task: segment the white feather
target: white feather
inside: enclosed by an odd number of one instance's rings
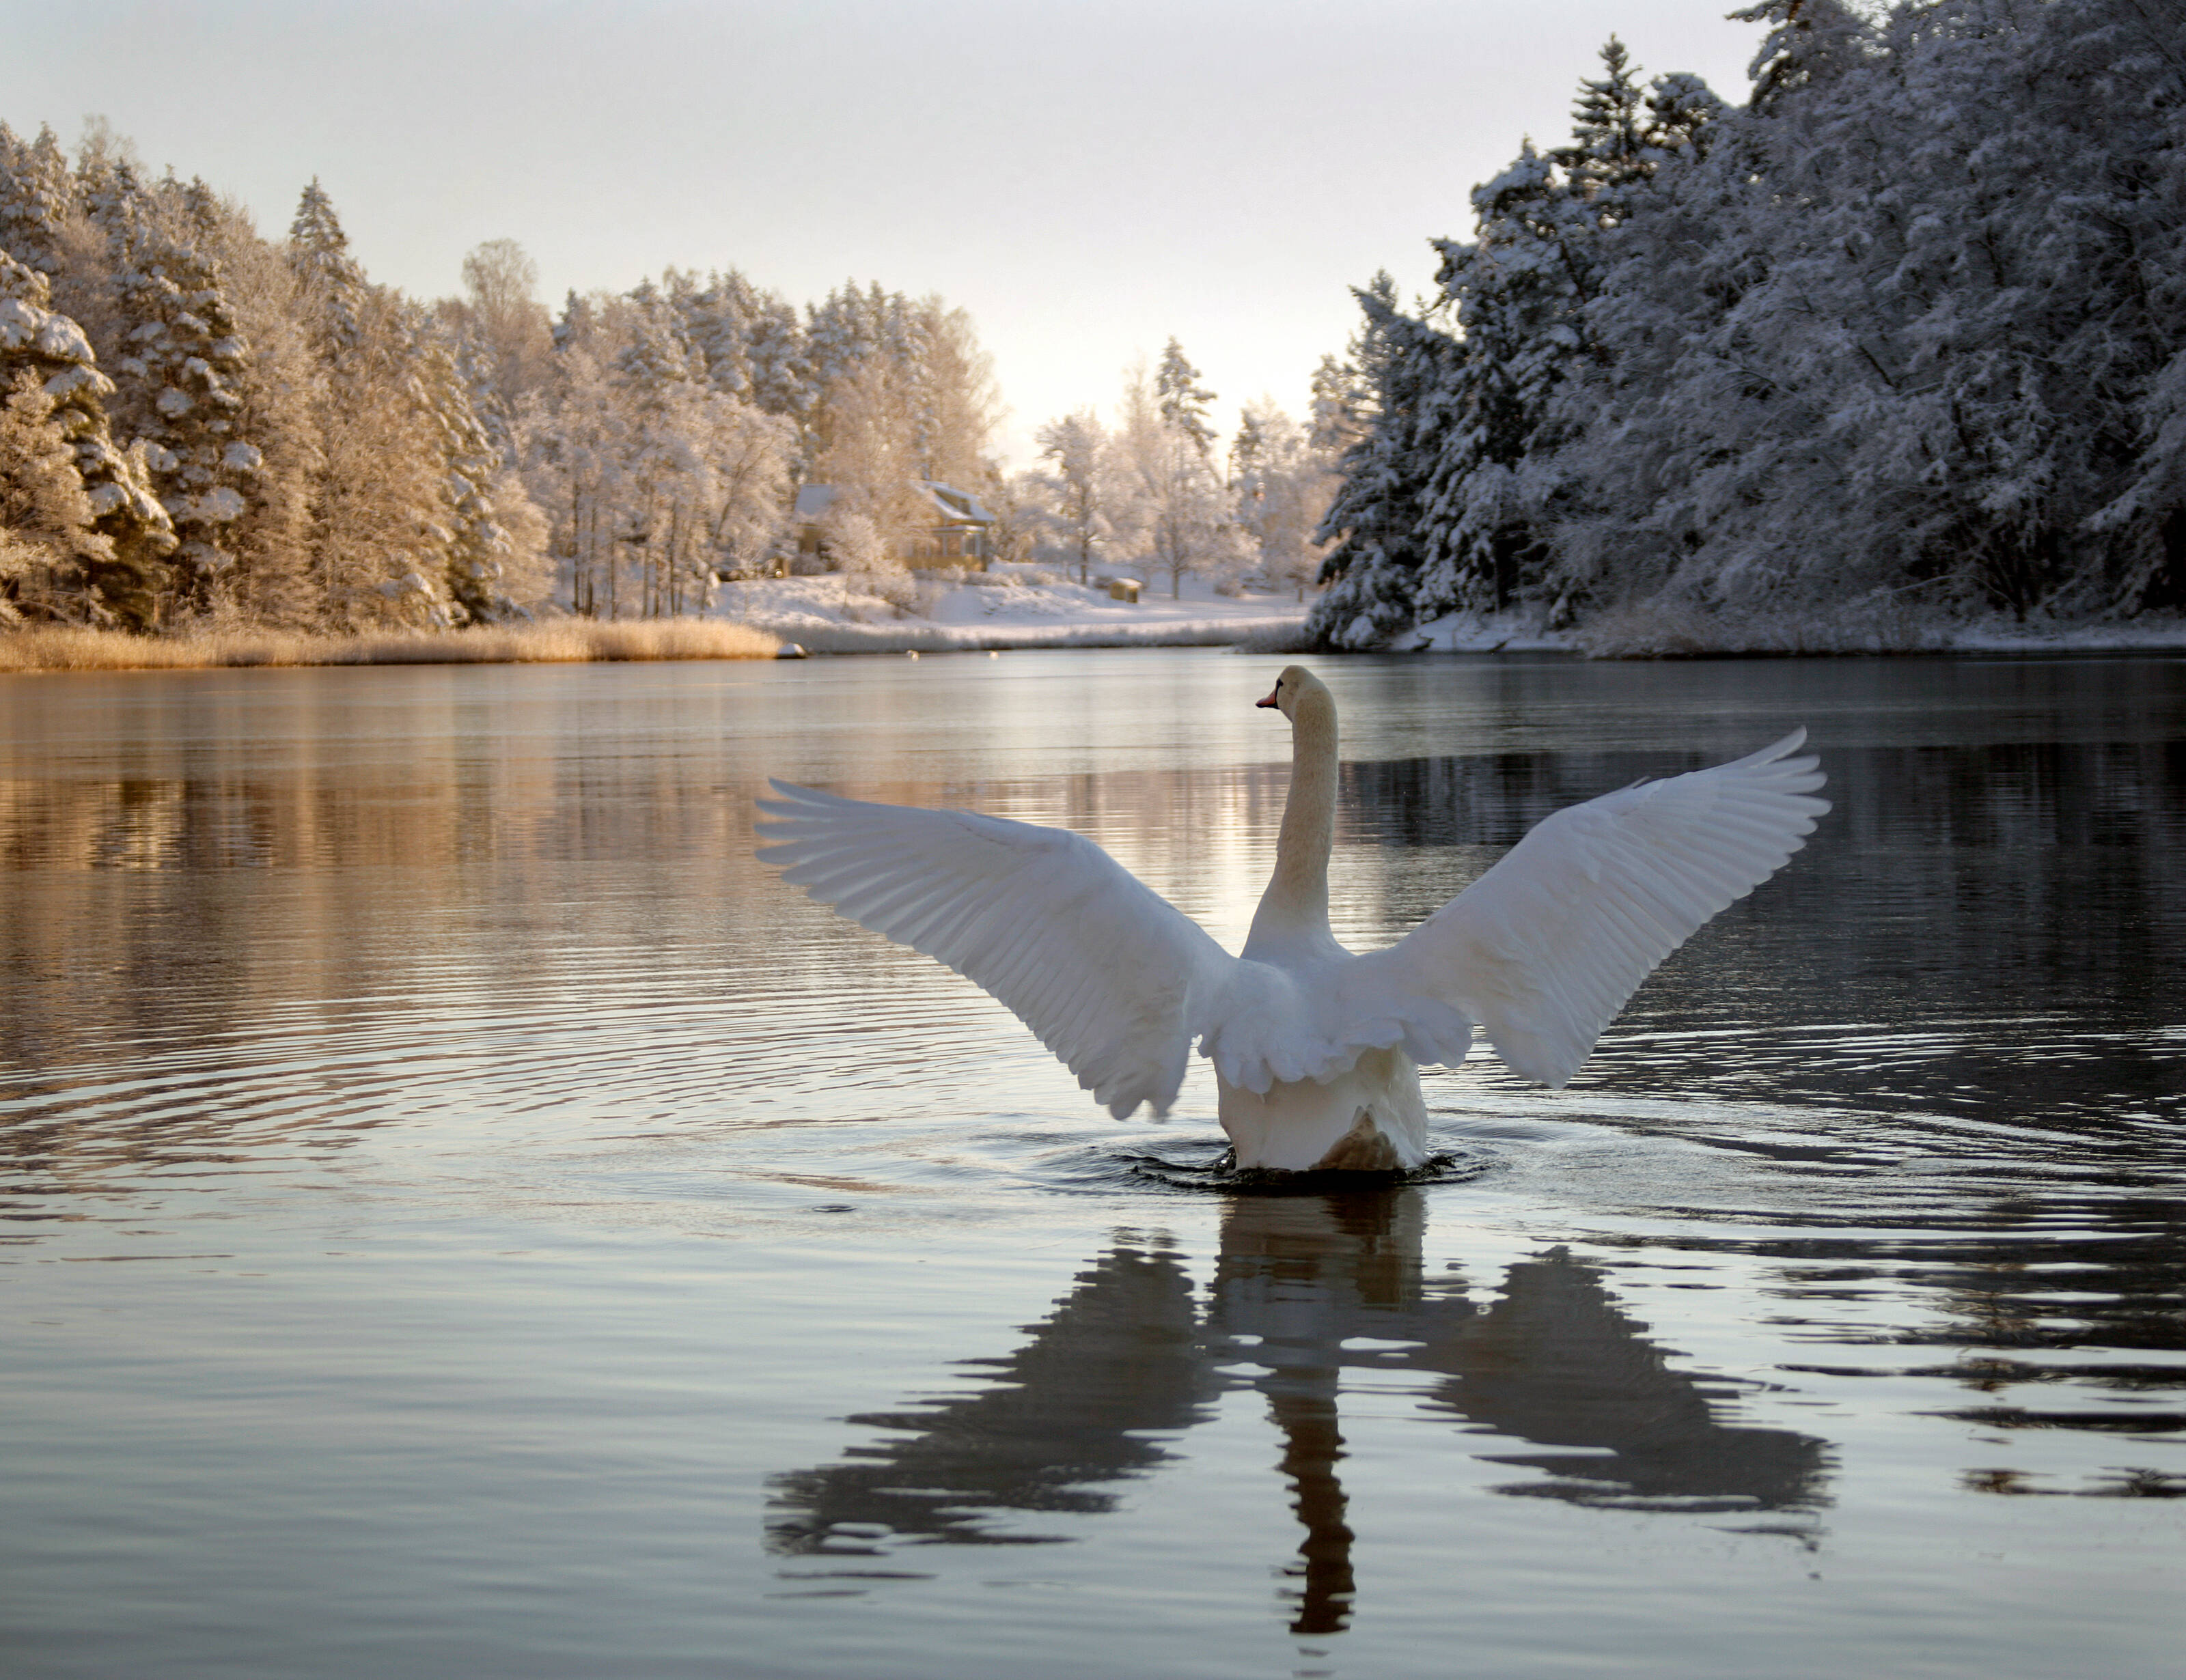
[[[1707,921],[1766,879],[1801,848],[1829,803],[1810,796],[1824,781],[1813,757],[1791,757],[1806,739],[1802,729],[1760,752],[1731,764],[1630,787],[1550,815],[1474,883],[1392,948],[1358,960],[1346,988],[1393,1001],[1423,996],[1441,1000],[1481,1025],[1502,1060],[1525,1077],[1560,1087],[1576,1073],[1600,1034],[1645,976]]]
[[[1174,1103],[1208,996],[1220,990],[1233,960],[1206,932],[1132,876],[1095,843],[1071,832],[974,814],[865,803],[774,781],[776,798],[765,800],[763,860],[783,865],[783,877],[859,924],[918,950],[977,983],[1012,1011],[1118,1119],[1147,1102],[1161,1116]]]

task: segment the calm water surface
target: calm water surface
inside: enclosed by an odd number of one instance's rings
[[[1710,927],[1645,986],[1568,1091],[1529,1089],[1482,1061],[1427,1080],[1443,1162],[1419,1184],[1331,1196],[1227,1193],[1203,1072],[1169,1125],[1109,1123],[1004,1011],[956,977],[833,920],[751,862],[751,798],[767,773],[899,801],[960,804],[1086,832],[1236,946],[1270,861],[1287,733],[1253,706],[1275,662],[1163,650],[760,664],[13,676],[0,685],[0,1664],[10,1676],[2149,1676],[2176,1672],[2186,1604],[2186,661],[2132,658],[1591,666],[1546,657],[1331,663],[1349,760],[1337,876],[1338,933],[1370,946],[1409,927],[1555,806],[1812,729],[1838,807],[1788,871]]]

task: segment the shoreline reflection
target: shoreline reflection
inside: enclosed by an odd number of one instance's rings
[[[1356,1512],[1343,1484],[1342,1394],[1364,1374],[1425,1374],[1421,1414],[1539,1451],[1483,1451],[1483,1462],[1539,1471],[1539,1477],[1490,1486],[1493,1492],[1615,1509],[1686,1513],[1811,1511],[1827,1503],[1828,1443],[1802,1433],[1722,1422],[1717,1410],[1736,1386],[1675,1369],[1604,1285],[1600,1272],[1558,1246],[1511,1264],[1484,1305],[1457,1274],[1424,1275],[1425,1194],[1404,1187],[1332,1194],[1234,1196],[1225,1210],[1212,1284],[1198,1293],[1168,1240],[1121,1233],[1008,1358],[966,1362],[982,1379],[974,1391],[847,1420],[892,1438],[848,1448],[838,1464],[776,1476],[766,1543],[778,1554],[848,1558],[882,1556],[895,1543],[1043,1544],[1070,1537],[988,1526],[1002,1513],[1102,1514],[1117,1509],[1123,1487],[1176,1460],[1175,1438],[1212,1417],[1224,1394],[1257,1391],[1281,1444],[1274,1460],[1303,1535],[1284,1572],[1291,1632],[1329,1634],[1346,1627],[1359,1589],[1353,1558]]]

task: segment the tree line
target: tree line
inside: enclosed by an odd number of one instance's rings
[[[0,620],[88,623],[138,631],[248,625],[336,631],[442,627],[522,617],[546,602],[589,616],[651,617],[704,610],[718,580],[764,570],[779,554],[796,482],[820,477],[844,485],[847,505],[891,540],[927,517],[915,485],[921,478],[989,483],[995,384],[968,316],[942,302],[850,283],[802,310],[736,272],[667,272],[625,294],[570,295],[558,316],[536,300],[537,269],[513,241],[488,241],[464,261],[465,295],[425,303],[367,278],[319,183],[306,186],[285,238],[261,238],[245,211],[199,180],[149,176],[126,147],[96,122],[72,157],[48,128],[27,141],[0,124]]]
[[[1141,365],[1128,370],[1113,426],[1090,406],[1046,423],[1036,433],[1041,464],[1005,487],[1007,540],[1015,552],[1074,571],[1083,582],[1098,568],[1146,571],[1179,594],[1184,577],[1198,576],[1225,592],[1250,585],[1303,594],[1321,568],[1323,550],[1317,534],[1337,483],[1336,465],[1359,434],[1357,378],[1349,366],[1327,356],[1314,375],[1310,416],[1302,424],[1269,397],[1242,405],[1238,431],[1225,452],[1209,418],[1214,397],[1177,340],[1171,338],[1151,376]]]
[[[943,301],[851,283],[801,308],[737,272],[668,270],[625,294],[569,294],[557,314],[537,299],[537,268],[512,240],[487,241],[464,260],[462,295],[424,302],[371,280],[350,250],[334,204],[316,180],[305,188],[284,238],[262,238],[244,210],[199,180],[154,177],[98,121],[71,156],[48,128],[27,140],[0,124],[0,622],[63,621],[145,632],[255,626],[339,632],[455,627],[558,610],[611,619],[705,612],[720,582],[809,564],[860,572],[900,568],[934,518],[923,480],[970,490],[995,512],[994,557],[1062,566],[1090,580],[1095,567],[1303,590],[1321,561],[1314,535],[1354,426],[1351,376],[1329,361],[1308,427],[1265,401],[1250,406],[1225,457],[1206,416],[1214,396],[1173,340],[1155,372],[1132,372],[1113,428],[1089,408],[1041,428],[1041,468],[1011,478],[989,450],[1001,403],[971,318]],[[800,483],[835,485],[819,557],[799,556],[791,507]]]
[[[1733,646],[1763,620],[1851,646],[1913,620],[1987,612],[2073,619],[2186,609],[2186,6],[2178,0],[1914,0],[1862,12],[1835,0],[1767,0],[1735,16],[1768,25],[1747,104],[1729,109],[1695,76],[1640,77],[1614,37],[1578,94],[1570,143],[1520,157],[1472,193],[1473,238],[1440,240],[1434,293],[1407,309],[1385,274],[1359,291],[1359,429],[1320,535],[1330,547],[1309,627],[1323,647],[1376,647],[1442,614],[1522,610],[1551,627],[1617,623],[1640,644]]]

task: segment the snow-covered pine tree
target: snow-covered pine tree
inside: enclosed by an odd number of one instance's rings
[[[810,413],[817,395],[807,341],[795,307],[776,294],[758,293],[756,305],[748,324],[743,351],[751,378],[751,398],[763,412],[790,419],[802,437],[808,432]]]
[[[285,254],[297,290],[297,305],[316,363],[309,389],[320,454],[309,492],[307,540],[314,616],[328,628],[354,631],[389,625],[426,628],[451,619],[446,583],[451,529],[445,502],[445,441],[435,424],[412,312],[397,295],[371,283],[352,257],[333,204],[315,181],[303,193]]]
[[[637,571],[636,615],[648,618],[671,614],[692,560],[694,477],[701,470],[684,430],[684,406],[698,372],[678,313],[664,294],[647,280],[619,302],[613,320],[619,341],[611,365],[617,389],[630,417],[626,482],[631,495],[618,510],[616,535]]]
[[[1415,621],[1415,601],[1424,552],[1425,499],[1445,418],[1440,406],[1460,345],[1449,334],[1398,305],[1394,283],[1385,271],[1354,294],[1365,317],[1349,357],[1359,375],[1364,433],[1342,458],[1342,480],[1314,537],[1328,548],[1318,576],[1328,587],[1307,615],[1306,631],[1321,647],[1357,650],[1378,646]]]
[[[1768,31],[1746,72],[1752,85],[1748,109],[1767,115],[1782,102],[1858,66],[1876,42],[1871,25],[1841,0],[1761,0],[1757,3],[1727,14],[1731,21],[1765,24]]]
[[[1550,587],[1555,524],[1585,484],[1557,471],[1558,453],[1584,426],[1557,404],[1567,381],[1605,377],[1604,354],[1589,319],[1602,293],[1606,239],[1628,219],[1663,165],[1698,154],[1721,103],[1694,76],[1669,75],[1642,91],[1623,44],[1613,36],[1600,51],[1603,75],[1580,83],[1571,143],[1542,158],[1528,145],[1505,174],[1475,190],[1477,237],[1470,244],[1441,240],[1440,305],[1455,316],[1464,343],[1443,400],[1449,414],[1430,489],[1417,609],[1422,619],[1458,609],[1498,610]]]
[[[1243,408],[1238,437],[1231,450],[1231,487],[1237,524],[1253,546],[1258,578],[1268,588],[1294,589],[1302,601],[1305,586],[1317,573],[1322,556],[1314,537],[1329,504],[1335,479],[1303,428],[1268,398]]]
[[[55,402],[27,368],[8,378],[0,372],[0,626],[18,624],[26,619],[66,621],[78,619],[87,591],[83,579],[96,565],[110,558],[110,545],[92,529],[92,512],[69,442],[54,420]],[[7,318],[0,315],[0,342],[4,342]]]
[[[616,508],[622,497],[631,420],[601,360],[596,313],[573,297],[559,326],[553,379],[542,406],[519,417],[517,428],[525,488],[549,518],[550,550],[558,567],[557,591],[575,613],[590,618],[614,618],[619,603]]]
[[[437,446],[440,469],[437,513],[432,529],[440,563],[434,595],[446,597],[426,608],[429,618],[461,626],[523,615],[524,606],[511,597],[504,584],[514,545],[495,504],[501,457],[459,365],[456,345],[447,328],[415,305],[404,311],[416,388],[430,435]]]
[[[49,126],[42,127],[34,141],[23,142],[0,121],[0,249],[33,270],[52,276],[61,272],[62,227],[73,205],[74,189],[65,154]]]
[[[203,250],[180,192],[152,213],[124,211],[123,226],[134,226],[116,276],[117,305],[130,325],[115,367],[129,425],[144,443],[152,480],[181,540],[173,559],[177,610],[196,616],[214,613],[222,602],[222,577],[236,562],[227,540],[230,528],[248,512],[250,482],[262,463],[261,451],[237,427],[245,402],[238,387],[251,354],[227,300],[217,263]]]
[[[1614,376],[1572,393],[1567,420],[1585,428],[1563,463],[1597,498],[1561,532],[1567,577],[1602,601],[1649,599],[1735,624],[1760,611],[1836,636],[1919,605],[2053,612],[2130,611],[2166,600],[2177,540],[2164,535],[2186,488],[2164,456],[2164,383],[2186,335],[2179,287],[2178,109],[2186,98],[2173,43],[2186,8],[2122,0],[2028,8],[2002,0],[1953,0],[1892,10],[1870,35],[1814,1],[1782,12],[1759,104],[1722,120],[1706,161],[1662,176],[1617,238],[1617,262],[1590,317]]]
[[[319,352],[330,361],[345,361],[360,352],[364,332],[361,318],[368,287],[362,270],[348,252],[348,241],[331,200],[315,176],[303,190],[289,232],[289,258],[309,311],[312,332]]]
[[[1228,464],[1228,484],[1241,495],[1241,508],[1245,499],[1254,493],[1248,487],[1254,479],[1266,449],[1266,417],[1262,408],[1248,403],[1241,409],[1239,430],[1230,448]],[[1241,512],[1240,524],[1247,523]]]
[[[154,494],[143,449],[124,450],[114,438],[106,405],[116,388],[98,369],[90,342],[74,321],[48,308],[51,291],[46,277],[0,251],[0,389],[13,393],[25,378],[35,383],[45,407],[34,417],[27,400],[16,410],[24,436],[39,428],[66,445],[94,542],[64,545],[70,558],[56,580],[55,610],[70,618],[140,630],[152,627],[165,579],[162,563],[177,541],[166,511]],[[46,507],[49,500],[42,490],[35,499]]]
[[[1112,508],[1116,531],[1135,563],[1169,579],[1173,598],[1180,597],[1182,578],[1201,574],[1224,585],[1241,572],[1246,561],[1244,541],[1232,518],[1233,507],[1212,457],[1212,431],[1202,410],[1212,394],[1197,389],[1197,377],[1173,339],[1163,360],[1169,388],[1164,392],[1159,373],[1150,385],[1141,367],[1133,369],[1127,383],[1121,423],[1112,443],[1116,492]]]
[[[465,255],[462,269],[466,291],[460,312],[474,357],[485,374],[483,397],[476,410],[500,447],[505,445],[507,424],[527,395],[541,389],[547,378],[553,342],[546,311],[536,299],[537,266],[515,239],[498,238],[484,242]]]
[[[994,489],[999,483],[999,470],[989,457],[988,449],[1001,406],[990,356],[981,348],[972,317],[961,308],[950,308],[938,296],[921,300],[921,391],[924,423],[922,466],[925,476],[973,492]]]
[[[1359,372],[1350,362],[1331,353],[1323,355],[1311,378],[1309,432],[1309,444],[1332,471],[1348,450],[1365,434],[1365,398],[1361,389]]]
[[[797,445],[795,425],[785,417],[771,415],[727,391],[706,388],[694,393],[688,425],[703,471],[699,484],[704,538],[692,574],[692,593],[687,610],[703,610],[710,602],[711,584],[719,578],[759,575],[782,531],[789,508]]]
[[[815,481],[836,486],[838,505],[871,521],[892,554],[916,557],[922,536],[933,523],[933,507],[919,486],[923,474],[914,445],[909,399],[900,366],[892,357],[873,354],[836,379],[824,401],[829,440],[811,467]]]
[[[1076,567],[1080,585],[1088,583],[1096,556],[1111,533],[1107,509],[1106,461],[1109,439],[1096,412],[1088,407],[1045,423],[1035,434],[1041,459],[1051,466],[1040,476],[1045,522],[1051,525],[1053,545],[1067,563]]]
[[[835,424],[832,395],[846,387],[882,350],[889,297],[876,282],[863,289],[851,281],[809,308],[803,340],[813,399],[803,416],[808,457],[816,459],[832,445]]]
[[[681,319],[685,337],[700,360],[704,380],[715,389],[749,400],[754,388],[748,346],[759,302],[755,289],[740,272],[714,272],[701,283],[698,277],[670,270],[664,277],[664,288]]]
[[[1161,423],[1186,437],[1203,457],[1210,457],[1216,436],[1208,417],[1208,408],[1218,394],[1200,386],[1201,372],[1190,363],[1176,338],[1169,339],[1155,374],[1154,390]]]

